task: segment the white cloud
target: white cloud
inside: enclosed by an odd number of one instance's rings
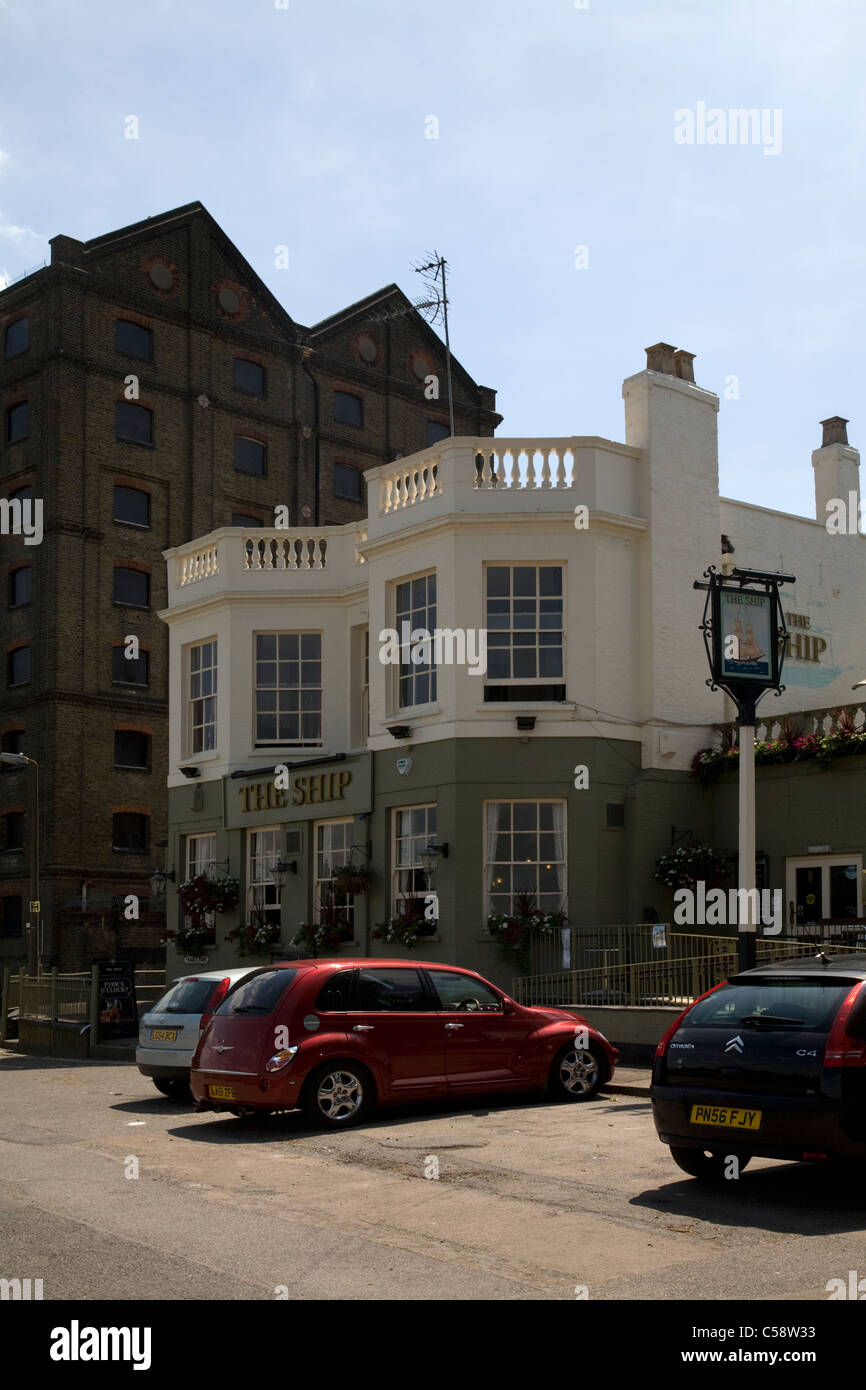
[[[7,221],[0,210],[0,236],[18,243],[22,242],[27,238],[39,240],[45,240],[41,234],[28,227],[21,227]]]

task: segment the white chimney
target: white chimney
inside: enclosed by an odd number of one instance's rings
[[[847,433],[847,420],[842,417],[831,417],[821,422],[823,430],[822,446],[811,453],[815,479],[816,519],[825,524],[830,513],[838,513],[840,501],[847,512],[853,509],[853,526],[856,527],[859,510],[860,485],[859,476],[859,451],[848,444]]]

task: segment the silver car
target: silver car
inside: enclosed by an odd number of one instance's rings
[[[188,1091],[190,1067],[202,1028],[233,986],[246,976],[261,967],[260,963],[254,966],[204,972],[176,978],[167,991],[140,1020],[139,1044],[136,1050],[136,1061],[141,1074],[152,1079],[157,1089],[166,1096],[182,1096]]]

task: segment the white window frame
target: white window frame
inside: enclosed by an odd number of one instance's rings
[[[566,605],[567,567],[563,561],[524,562],[492,559],[484,562],[482,599],[484,627],[487,631],[488,669],[485,675],[485,685],[499,686],[518,685],[537,685],[566,684],[567,660],[566,639],[568,620]],[[560,570],[562,591],[558,599],[561,605],[562,615],[561,629],[545,629],[540,626],[540,605],[543,599],[554,596],[542,596],[539,591],[540,583],[536,580],[536,610],[537,624],[534,630],[536,638],[534,648],[537,671],[539,666],[539,654],[542,649],[539,638],[542,631],[560,631],[561,643],[562,670],[558,676],[538,674],[534,676],[511,675],[507,677],[490,674],[490,652],[507,650],[511,653],[510,662],[513,671],[515,646],[513,638],[517,629],[512,625],[508,630],[491,626],[488,615],[488,571],[493,568],[503,568],[512,571],[519,569],[535,569],[537,576],[541,568],[556,569]],[[490,636],[507,630],[511,639],[507,647],[492,647]],[[511,584],[513,605],[513,578]]]
[[[482,866],[482,896],[485,920],[494,910],[488,885],[488,871],[492,864],[507,863],[512,871],[512,887],[509,895],[511,900],[509,910],[513,911],[515,894],[513,886],[514,868],[519,864],[530,863],[537,867],[545,861],[539,858],[531,860],[488,861],[487,853],[488,837],[488,824],[490,808],[505,804],[512,805],[533,803],[537,806],[546,805],[562,807],[563,820],[562,831],[562,860],[550,861],[561,866],[561,900],[554,905],[544,905],[539,900],[539,893],[536,889],[537,911],[542,912],[562,910],[567,912],[568,871],[568,803],[564,798],[550,797],[495,797],[484,800],[482,804],[482,829],[483,843]],[[537,830],[535,834],[557,833]],[[516,832],[511,828],[510,834],[531,832]]]
[[[393,807],[391,818],[391,858],[392,872],[391,895],[392,912],[395,916],[404,902],[420,898],[423,902],[424,896],[434,890],[425,885],[423,889],[411,891],[400,890],[400,873],[423,872],[420,855],[410,863],[399,864],[399,845],[402,840],[423,839],[425,845],[431,841],[435,841],[437,833],[437,802],[426,802]],[[424,835],[398,835],[399,818],[401,814],[414,812],[421,810],[426,811]]]
[[[215,877],[216,851],[216,832],[205,832],[186,836],[184,849],[185,877],[188,881],[202,873],[211,878]],[[204,915],[208,926],[215,939],[215,912],[209,912]],[[200,852],[205,841],[212,841],[210,857],[202,858]]]
[[[323,891],[333,893],[335,906],[343,912],[347,924],[352,930],[354,937],[354,895],[335,893],[332,886],[334,869],[350,862],[352,847],[354,843],[354,819],[342,817],[314,822],[313,835],[314,870],[313,875],[313,905],[314,921],[320,922],[320,909]],[[344,827],[346,844],[339,848],[331,847],[326,853],[324,847],[320,848],[320,835],[325,838],[329,828]],[[330,869],[330,875],[325,877],[322,872],[325,867]]]
[[[429,674],[431,686],[436,687],[426,701],[418,703],[400,704],[400,691],[401,666],[399,660],[392,668],[389,686],[389,715],[394,716],[436,708],[438,701],[438,669],[431,650],[431,661],[423,666],[410,663],[409,671],[414,698],[415,677],[425,673]],[[427,567],[410,575],[400,577],[392,581],[389,605],[392,616],[392,625],[397,634],[397,641],[402,651],[402,638],[401,623],[407,619],[397,611],[397,593],[400,585],[411,584],[420,579],[427,581],[434,579],[436,585],[435,614],[432,628],[428,622],[430,611],[429,599],[425,606],[425,622],[418,625],[418,630],[422,626],[432,637],[438,622],[439,588],[437,568]],[[410,632],[416,629],[416,624],[410,619]]]
[[[250,922],[250,914],[253,906],[265,906],[268,924],[279,925],[281,921],[280,910],[280,893],[270,874],[270,867],[282,858],[283,826],[254,826],[247,830],[246,843],[246,922]],[[273,836],[271,846],[263,852],[256,843],[256,836]]]
[[[185,703],[186,711],[185,732],[186,756],[207,758],[217,755],[218,719],[218,682],[219,662],[218,637],[211,636],[191,644],[186,648],[185,663]],[[212,674],[212,690],[207,694],[193,695],[194,679],[201,678],[206,671]],[[197,672],[193,672],[193,653],[202,651],[207,646],[213,647],[211,664],[207,666],[200,666]],[[213,701],[212,719],[204,719],[199,723],[196,719],[196,706],[205,706],[208,699]],[[213,744],[210,748],[206,746],[206,732],[210,727],[213,731]],[[202,747],[196,748],[196,730],[201,730]]]
[[[323,748],[324,742],[324,634],[321,629],[267,629],[255,630],[252,636],[252,735],[253,747],[257,749],[278,748]],[[299,693],[298,704],[298,740],[262,739],[258,738],[258,638],[263,637],[273,637],[277,639],[284,636],[296,636],[299,640],[298,670],[300,684],[296,687],[281,687],[278,683],[274,688],[277,694],[277,700],[275,713],[278,733],[279,725],[279,694],[281,689],[290,690],[297,689]],[[302,697],[304,688],[301,669],[304,659],[301,655],[302,639],[307,636],[317,636],[320,644],[319,651],[320,678],[318,687],[306,687],[319,690],[319,735],[317,739],[306,739],[302,737],[303,714]],[[278,655],[274,661],[279,664]]]

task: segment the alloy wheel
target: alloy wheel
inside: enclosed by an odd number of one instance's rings
[[[573,1095],[587,1094],[597,1088],[599,1077],[599,1062],[590,1050],[575,1047],[565,1052],[559,1061],[559,1080],[564,1090]]]
[[[331,1122],[344,1123],[354,1117],[361,1108],[364,1098],[363,1086],[359,1078],[353,1073],[339,1069],[323,1075],[317,1091],[317,1105],[323,1116]]]

